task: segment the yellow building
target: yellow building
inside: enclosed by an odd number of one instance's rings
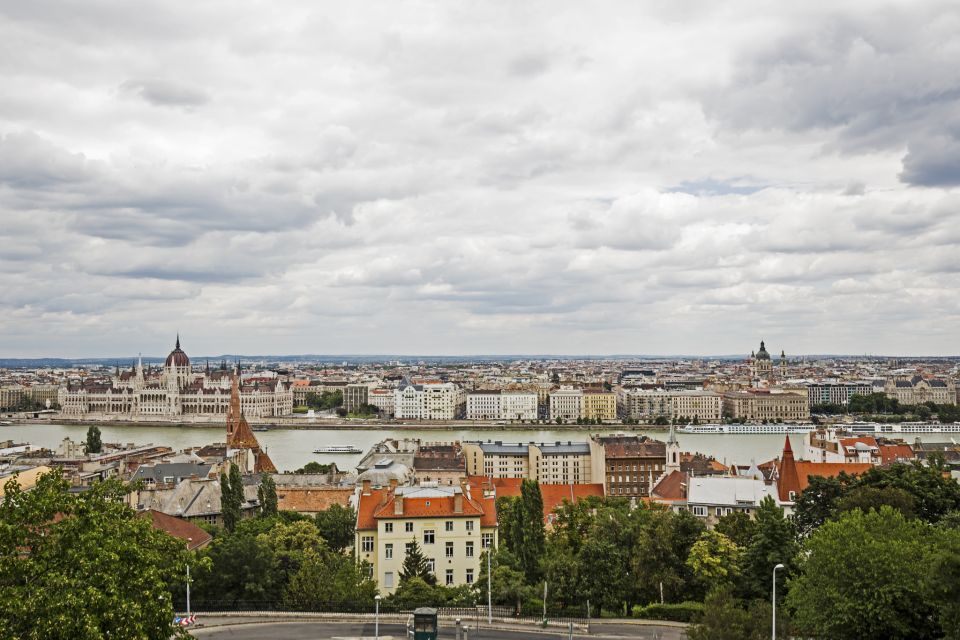
[[[603,391],[586,390],[583,392],[582,409],[582,415],[586,419],[605,421],[611,421],[616,419],[617,406],[615,393]]]
[[[389,594],[396,590],[407,549],[416,541],[441,585],[452,586],[474,583],[479,578],[481,553],[497,543],[497,523],[494,493],[484,494],[483,490],[464,482],[457,486],[423,486],[397,487],[395,482],[387,489],[370,489],[370,482],[365,481],[359,497],[355,547],[358,561],[370,563],[371,575],[377,582],[380,593]]]

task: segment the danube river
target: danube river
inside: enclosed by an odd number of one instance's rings
[[[425,442],[457,440],[488,440],[508,442],[531,442],[584,441],[590,433],[635,433],[666,441],[667,433],[662,430],[630,430],[625,427],[589,430],[577,429],[496,429],[472,430],[468,428],[434,429],[344,429],[276,429],[255,434],[281,471],[295,470],[310,461],[335,462],[342,470],[352,469],[364,454],[313,454],[313,449],[333,445],[353,445],[366,452],[374,444],[386,438],[418,438]],[[784,442],[784,435],[678,434],[677,438],[683,451],[698,452],[713,456],[725,463],[750,464],[752,460],[761,463],[781,454]],[[100,426],[103,442],[166,445],[175,450],[225,441],[224,426],[198,427],[152,426]],[[87,426],[43,424],[0,425],[0,441],[11,440],[54,449],[65,438],[84,440]],[[804,448],[804,434],[792,434],[790,438],[795,454],[800,458]],[[947,434],[925,434],[924,440],[949,440]],[[914,435],[904,436],[912,443]]]

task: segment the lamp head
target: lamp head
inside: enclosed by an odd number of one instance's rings
[[[381,600],[381,596],[379,594],[375,595],[375,601],[379,601]]]
[[[784,567],[784,565],[780,563],[779,563],[774,567],[774,571],[785,568]]]

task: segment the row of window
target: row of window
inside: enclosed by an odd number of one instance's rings
[[[654,464],[639,464],[641,465],[633,464],[632,467],[632,471],[639,471],[660,470],[663,466],[658,463]],[[611,464],[608,471],[631,471],[631,464],[619,464],[615,465]]]
[[[433,544],[434,529],[424,530],[424,544]],[[394,533],[394,522],[384,522],[384,533]],[[465,530],[469,532],[474,531],[475,524],[475,520],[465,520]],[[445,522],[445,531],[452,532],[455,530],[455,522],[449,520]],[[411,533],[414,531],[414,523],[409,521],[404,523],[404,532]],[[427,539],[428,533],[430,537],[429,543]]]
[[[374,550],[374,536],[361,536],[361,551],[364,553],[372,553]],[[485,549],[491,547],[493,542],[493,533],[483,533],[481,537],[481,547]],[[424,544],[435,544],[435,534],[434,530],[424,530]],[[455,544],[452,540],[445,542],[445,557],[454,557]],[[464,549],[466,557],[474,557],[474,541],[466,541]],[[385,559],[392,559],[394,546],[393,543],[385,543],[384,548]],[[409,553],[414,543],[405,543],[405,553]]]
[[[385,572],[384,575],[383,587],[386,589],[390,589],[394,587],[394,572]],[[454,569],[446,569],[445,574],[445,586],[451,586],[455,584],[455,573]],[[474,583],[475,576],[474,569],[470,568],[465,570],[465,583],[469,585]],[[434,573],[434,568],[431,561],[429,561],[430,567],[430,571]]]

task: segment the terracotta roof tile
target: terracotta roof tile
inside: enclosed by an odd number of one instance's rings
[[[161,530],[185,542],[189,540],[187,548],[191,550],[204,547],[212,540],[212,536],[194,523],[187,520],[166,514],[156,510],[151,509],[137,514],[138,517],[144,518],[149,517],[154,528]]]

